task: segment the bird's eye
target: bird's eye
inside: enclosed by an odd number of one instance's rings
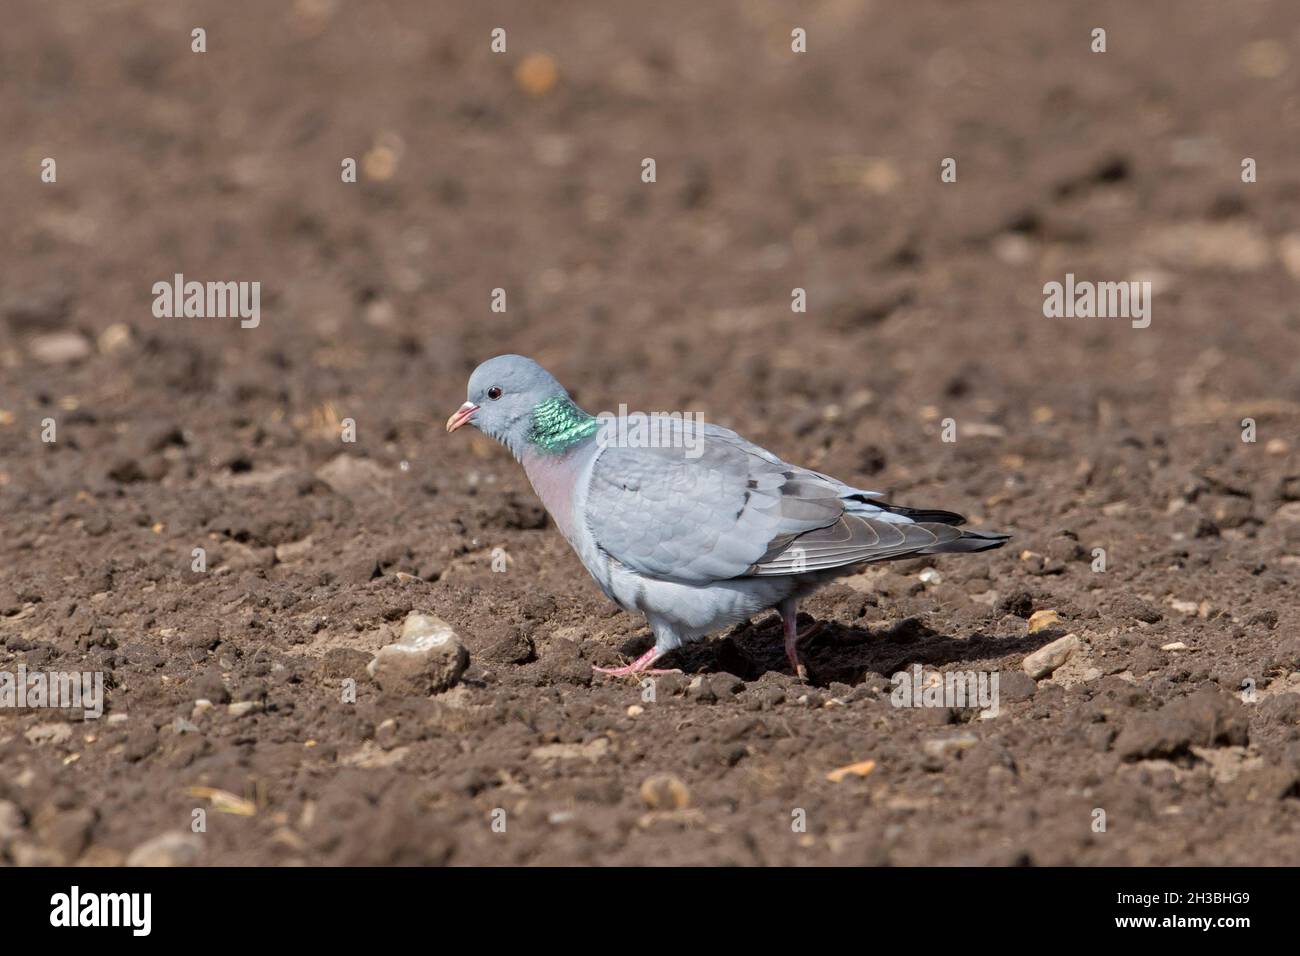
[[[501,387],[493,386],[487,390],[487,395],[490,399],[495,400],[499,399],[503,393]]]

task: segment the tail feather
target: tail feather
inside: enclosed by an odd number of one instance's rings
[[[884,560],[920,555],[955,553],[972,553],[995,549],[1002,546],[1012,536],[999,532],[962,529],[959,536],[951,537],[950,529],[965,524],[966,519],[963,515],[945,510],[907,507],[884,502],[864,492],[845,496],[846,500],[860,502],[867,507],[862,511],[869,511],[887,522],[892,515],[926,528],[942,540],[927,548],[883,557]],[[856,511],[855,506],[849,505],[849,511]]]
[[[872,514],[881,511],[906,518],[917,523],[931,523],[955,526],[964,524],[966,520],[964,516],[953,512],[936,509],[920,509],[901,506],[878,500],[870,493],[857,493],[844,496],[845,500],[859,502],[868,506],[865,510]],[[854,506],[850,505],[848,510],[854,510]]]
[[[891,513],[901,515],[919,523],[933,523],[954,526],[962,525],[967,521],[963,515],[947,511],[935,509],[919,509],[883,504],[878,505]]]
[[[953,540],[939,543],[931,548],[915,553],[919,554],[968,553],[978,552],[1000,548],[1012,537],[1009,533],[963,530],[961,536]]]

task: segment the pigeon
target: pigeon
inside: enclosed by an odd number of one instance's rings
[[[807,670],[798,657],[798,602],[837,577],[859,573],[867,563],[920,556],[984,551],[1000,547],[1011,537],[1005,533],[962,529],[963,517],[949,511],[892,506],[879,493],[855,488],[825,474],[791,464],[728,429],[680,415],[643,416],[635,423],[583,412],[560,383],[534,360],[518,355],[501,355],[481,363],[469,377],[466,402],[446,421],[448,434],[467,424],[503,444],[522,465],[531,484],[556,525],[601,590],[624,610],[644,613],[655,638],[654,646],[624,667],[594,669],[614,677],[656,672],[651,665],[668,652],[772,608],[782,616],[786,657],[796,675],[807,680]]]

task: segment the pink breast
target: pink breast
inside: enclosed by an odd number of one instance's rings
[[[527,475],[536,493],[566,539],[573,542],[573,490],[576,463],[571,455],[550,455],[530,453],[523,458],[523,464]]]

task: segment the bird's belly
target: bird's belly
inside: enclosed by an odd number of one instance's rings
[[[640,609],[653,624],[666,624],[684,640],[691,640],[747,619],[777,604],[790,593],[791,583],[787,578],[740,578],[703,585],[693,585],[636,575],[617,567],[610,575],[611,596],[627,610]]]

